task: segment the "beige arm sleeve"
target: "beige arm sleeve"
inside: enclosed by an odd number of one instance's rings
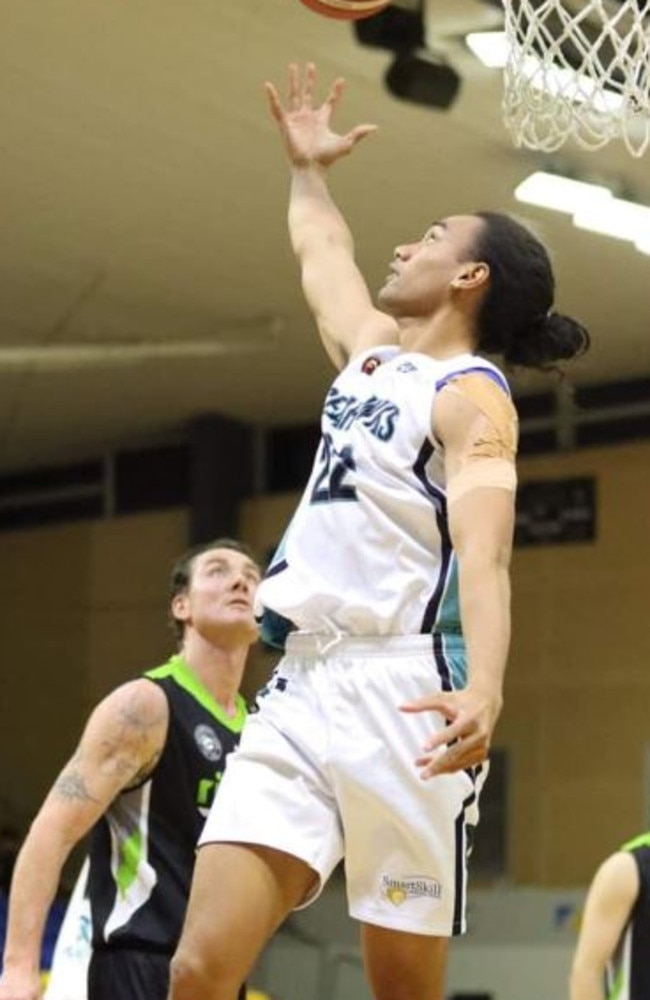
[[[472,403],[478,412],[467,436],[465,447],[459,457],[457,466],[447,482],[448,503],[454,503],[471,490],[483,487],[493,487],[515,491],[517,482],[515,464],[518,435],[518,422],[515,408],[510,398],[492,379],[478,373],[470,373],[459,376],[448,384],[446,391],[457,393]]]

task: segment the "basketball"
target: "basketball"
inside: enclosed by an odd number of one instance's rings
[[[300,0],[304,5],[316,13],[332,18],[352,21],[370,17],[389,6],[390,0]]]

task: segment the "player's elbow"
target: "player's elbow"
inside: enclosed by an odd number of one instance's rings
[[[512,546],[509,540],[501,539],[493,539],[487,542],[478,539],[457,549],[456,553],[461,571],[466,576],[476,575],[483,579],[493,574],[497,576],[509,576],[512,550]]]

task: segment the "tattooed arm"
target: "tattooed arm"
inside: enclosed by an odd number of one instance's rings
[[[36,1000],[41,996],[40,975],[40,953],[45,921],[57,889],[63,865],[72,849],[88,832],[119,792],[138,783],[151,772],[163,749],[169,720],[167,700],[161,689],[147,680],[139,679],[116,689],[95,708],[88,721],[77,749],[54,783],[32,825],[16,862],[11,889],[3,974],[0,980],[0,1000]]]

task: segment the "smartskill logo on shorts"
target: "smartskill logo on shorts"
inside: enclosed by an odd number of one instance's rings
[[[425,897],[438,900],[442,897],[442,886],[435,878],[424,876],[409,876],[402,878],[394,878],[385,874],[381,879],[380,889],[381,895],[395,906],[400,906],[409,899]]]

